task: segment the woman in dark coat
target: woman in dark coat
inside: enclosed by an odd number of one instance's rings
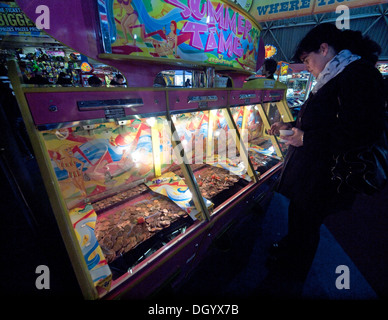
[[[316,78],[317,82],[308,99],[301,108],[293,128],[294,134],[290,136],[281,136],[289,146],[278,186],[278,192],[290,199],[288,214],[288,234],[271,248],[268,266],[275,269],[292,271],[292,274],[304,280],[310,268],[319,242],[320,228],[326,216],[344,209],[350,209],[355,199],[355,194],[350,190],[344,190],[338,194],[336,182],[331,179],[331,168],[334,163],[334,156],[352,148],[372,144],[382,135],[384,114],[384,93],[382,76],[375,67],[377,56],[381,51],[379,45],[367,38],[363,38],[360,32],[347,30],[341,31],[332,24],[321,24],[312,29],[299,44],[294,57],[305,64],[308,70]],[[269,131],[270,134],[279,134],[279,129],[291,129],[291,123],[274,123]]]

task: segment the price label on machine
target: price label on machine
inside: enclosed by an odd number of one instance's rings
[[[104,110],[106,120],[107,119],[117,119],[125,117],[125,112],[124,108],[109,108]]]

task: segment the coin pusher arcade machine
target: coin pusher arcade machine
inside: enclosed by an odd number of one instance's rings
[[[14,62],[9,65],[10,77],[59,229],[83,296],[87,299],[141,298],[148,296],[165,283],[178,284],[196,267],[211,245],[232,223],[239,220],[259,197],[268,191],[281,167],[285,147],[274,137],[265,133],[274,120],[292,121],[285,98],[285,90],[277,88],[273,80],[261,80],[247,88],[244,82],[262,63],[259,50],[260,28],[247,12],[228,1],[210,0],[204,2],[182,0],[156,1],[68,0],[65,6],[46,0],[18,0],[18,5],[33,21],[36,16],[35,7],[45,4],[50,10],[50,29],[45,30],[49,35],[85,56],[116,68],[126,77],[127,87],[69,87],[22,85],[19,68]],[[192,87],[155,86],[154,81],[159,75],[169,84],[166,70],[176,76],[182,70],[191,76]]]

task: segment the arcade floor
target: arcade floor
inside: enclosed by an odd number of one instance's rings
[[[321,228],[321,240],[312,266],[304,284],[292,282],[269,275],[265,262],[268,255],[267,250],[271,243],[283,237],[287,230],[287,214],[288,200],[275,192],[265,212],[260,212],[253,207],[244,220],[230,230],[218,247],[214,246],[196,271],[189,277],[184,285],[163,293],[179,299],[209,298],[209,302],[214,298],[232,301],[270,299],[327,300],[331,301],[344,300],[358,300],[379,301],[387,298],[388,289],[387,248],[388,205],[386,201],[388,193],[388,187],[381,194],[370,197],[360,197],[351,212],[345,212],[338,216],[329,216]],[[337,289],[336,282],[343,271],[336,272],[336,267],[345,265],[349,268],[348,288]]]

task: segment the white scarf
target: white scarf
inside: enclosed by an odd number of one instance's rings
[[[325,67],[317,77],[317,82],[312,91],[314,94],[323,86],[330,80],[338,74],[343,71],[344,68],[349,64],[361,58],[360,56],[351,53],[349,50],[346,49],[341,51],[332,59],[327,63]]]

